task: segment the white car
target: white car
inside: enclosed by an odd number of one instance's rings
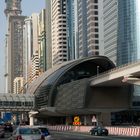
[[[45,140],[49,140],[51,137],[50,133],[47,127],[48,126],[42,125],[37,125],[33,126],[35,128],[39,128],[42,134],[45,138]]]
[[[10,139],[8,140],[45,140],[45,138],[41,133],[41,131],[37,128],[36,128],[29,126],[20,126],[18,127],[17,127],[15,131],[13,133]]]

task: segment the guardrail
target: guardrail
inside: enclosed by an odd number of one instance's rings
[[[136,60],[136,61],[125,64],[114,68],[101,73],[98,73],[98,75],[95,75],[89,78],[91,79],[95,78],[99,78],[103,76],[104,75],[108,74],[112,74],[116,72],[117,71],[124,70],[128,68],[136,66],[136,65],[140,65],[140,60]]]
[[[139,126],[131,127],[119,127],[115,126],[117,127],[109,126],[104,127],[107,128],[109,132],[109,135],[114,135],[123,136],[127,136],[140,137],[140,128]],[[62,125],[56,125],[54,126],[48,126],[49,130],[58,131],[63,131],[61,132],[69,131],[74,132],[89,133],[89,130],[94,126],[78,126]]]

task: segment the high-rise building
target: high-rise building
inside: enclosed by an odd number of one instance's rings
[[[39,40],[38,42],[39,44],[39,65],[40,75],[43,71],[44,73],[47,69],[46,56],[47,56],[46,53],[46,25],[45,27],[46,23],[46,13],[45,9],[42,9],[42,10],[39,15],[39,38],[38,36]]]
[[[103,46],[103,35],[101,31],[103,30],[103,9],[102,3],[103,5],[103,3],[97,0],[69,0],[71,1],[65,0],[49,0],[51,1],[46,0],[46,14],[47,16],[46,21],[46,25],[47,51],[47,61],[51,62],[52,60],[52,66],[56,64],[59,64],[65,61],[85,57],[87,56],[103,54],[103,49],[99,49],[99,45]],[[51,60],[49,57],[51,53],[51,58]],[[100,16],[102,18],[99,18],[99,14]],[[50,52],[50,54],[48,54],[48,52]]]
[[[53,0],[49,1],[47,0],[46,3],[47,8],[46,9],[46,30],[47,48],[47,68],[49,68],[57,64],[63,63],[64,62],[68,60],[68,49],[67,32],[67,21],[66,4],[66,0]],[[52,8],[49,8],[50,7]]]
[[[16,77],[14,80],[14,89],[13,93],[16,94],[23,94],[24,92],[24,87],[23,89],[24,83],[24,78],[22,77]]]
[[[39,75],[39,60],[38,51],[37,51],[33,54],[32,58],[32,62],[31,67],[32,65],[31,70],[31,81],[34,81]]]
[[[100,38],[99,32],[100,28],[99,30],[100,22],[101,24],[103,23],[99,20],[103,20],[101,19],[103,18],[99,19],[99,17],[100,11],[103,11],[98,9],[103,7],[99,5],[103,3],[100,3],[99,0],[78,0],[77,4],[78,20],[77,19],[78,25],[78,46],[79,58],[95,55],[99,55],[99,46],[100,40],[102,40],[102,38]]]
[[[138,0],[103,0],[104,10],[104,49],[105,53],[103,53],[111,59],[111,60],[115,62],[117,66],[118,66],[131,62],[135,61],[140,58],[140,51],[139,43],[140,45],[139,39],[140,29],[139,27],[140,5]]]
[[[67,11],[67,28],[68,32],[67,30],[68,45],[68,60],[76,59],[78,58],[77,53],[78,49],[77,51],[78,47],[77,42],[77,26],[78,28],[77,21],[77,0],[67,0],[66,6],[67,8],[66,7]]]
[[[7,28],[6,43],[7,47],[6,45],[6,80],[7,81],[6,86],[6,90],[5,92],[13,93],[13,83],[15,78],[18,77],[22,77],[23,75],[23,28],[25,16],[21,16],[21,8],[20,3],[21,5],[21,0],[6,0],[6,7],[5,12],[7,19],[8,24]]]
[[[139,0],[103,0],[104,4],[104,45],[105,55],[115,62],[117,66],[121,66],[121,65],[136,61],[140,58],[140,43],[139,39],[140,35],[140,4]],[[139,102],[140,104],[139,98],[140,94],[140,90],[139,86],[135,85],[130,88],[133,90],[129,91],[132,93],[132,106],[133,106],[133,102],[134,100],[137,105],[133,107],[139,107]]]
[[[23,47],[24,45],[23,52],[23,68],[24,66],[23,72],[23,76],[25,80],[23,81],[26,83],[28,83],[28,81],[29,81],[31,77],[30,78],[31,70],[31,61],[33,54],[33,47],[32,32],[32,20],[29,16],[29,18],[27,18],[26,17],[24,26],[23,31]],[[24,88],[27,89],[28,85],[29,84],[26,84]]]
[[[49,0],[46,0],[46,55],[47,69],[52,68],[52,36],[51,31],[52,33],[51,23],[52,25],[51,18],[51,14],[52,16],[51,11],[51,2],[53,1]]]
[[[122,0],[124,1],[118,0],[118,40],[117,57],[117,65],[120,65],[135,61],[136,60],[140,57],[139,55],[138,57],[139,52],[138,51],[140,48],[139,46],[140,44],[138,40],[139,40],[139,36],[137,39],[137,35],[139,34],[139,28],[137,28],[139,25],[139,9],[138,5],[140,5],[139,2],[140,1],[134,0]]]
[[[117,62],[117,39],[118,33],[117,35],[118,23],[118,3],[117,1],[119,0],[103,0],[103,15],[104,23],[103,21],[104,25],[104,55],[108,57],[116,64]]]
[[[139,39],[140,35],[140,25],[139,27],[140,19],[140,5],[139,0],[122,0],[124,1],[118,0],[118,21],[118,40],[117,59],[117,65],[121,65],[132,62],[137,61],[139,58],[140,60],[140,43]],[[133,96],[133,101],[137,101],[137,105],[134,106],[137,107],[138,107],[140,102],[138,96],[140,96],[140,87],[136,85],[135,84],[132,90],[134,97]]]
[[[77,15],[77,0],[69,0],[71,1],[65,0],[46,0],[46,42],[47,50],[46,48],[47,54],[47,69],[52,67],[53,65],[62,63],[69,60],[77,58],[77,21],[76,23]]]
[[[6,6],[6,8],[4,12],[5,12],[6,17],[8,17],[12,15],[17,16],[17,15],[21,15],[21,11],[22,13],[21,8],[21,0],[5,0]]]
[[[23,44],[24,48],[23,49],[23,67],[24,65],[23,75],[25,79],[24,81],[25,83],[25,87],[24,87],[26,90],[29,84],[32,80],[32,60],[36,53],[36,50],[38,53],[39,46],[38,42],[39,36],[38,38],[39,32],[39,14],[37,13],[33,13],[31,16],[26,18],[25,21],[23,32]]]
[[[51,15],[52,13],[51,18],[52,23],[51,25],[52,41],[52,64],[53,66],[57,64],[60,64],[66,61],[68,61],[68,49],[67,32],[67,22],[66,24],[67,19],[66,14],[67,16],[66,11],[66,0],[52,0],[51,7]]]
[[[39,33],[38,22],[39,24],[39,14],[38,13],[34,13],[31,15],[32,25],[32,37],[33,41],[32,39],[33,47],[33,54],[37,53],[35,52],[38,51],[39,47],[38,41]]]

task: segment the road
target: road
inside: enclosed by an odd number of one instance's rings
[[[48,140],[139,140],[139,138],[137,137],[132,137],[116,136],[109,136],[111,135],[107,136],[92,136],[87,134],[69,133],[55,132],[51,132],[51,138],[48,138]],[[8,140],[8,138],[9,138],[11,134],[10,133],[6,133],[5,138],[0,138],[0,140]]]
[[[5,138],[0,138],[0,140],[8,140],[8,139],[11,135],[13,133],[8,133],[10,132],[6,133],[8,132],[5,133]]]
[[[59,133],[53,132],[52,135],[52,139],[57,140],[139,140],[139,138],[137,137],[131,137],[117,136],[109,136],[111,135],[107,136],[93,136],[86,134],[71,133]]]

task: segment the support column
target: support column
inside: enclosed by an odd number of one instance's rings
[[[35,115],[39,113],[38,111],[30,111],[29,114],[29,125],[34,125],[34,119]]]
[[[86,127],[87,123],[87,118],[88,117],[84,116],[84,124]]]
[[[105,113],[101,113],[102,121],[101,120],[102,125],[106,125],[104,126],[108,125],[111,125],[111,113],[109,112],[103,112]]]
[[[66,125],[72,125],[73,121],[71,117],[72,116],[67,116],[66,119]]]
[[[86,116],[82,116],[84,117],[83,120],[83,124],[86,126],[92,125],[91,120],[91,116],[89,115],[84,115]]]
[[[29,115],[29,116],[30,121],[29,119],[30,123],[29,125],[31,126],[34,125],[34,117],[31,115]]]

